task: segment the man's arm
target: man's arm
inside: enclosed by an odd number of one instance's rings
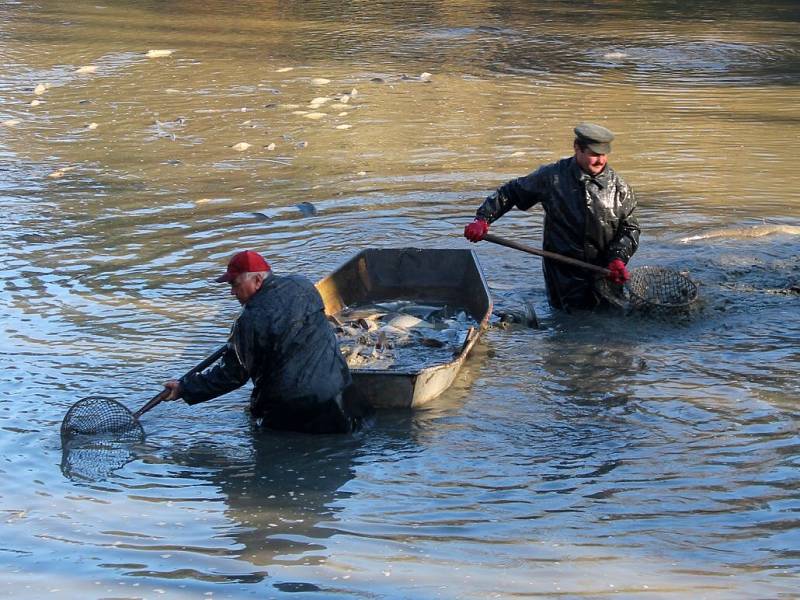
[[[501,186],[489,196],[485,200],[476,212],[476,218],[484,220],[488,223],[494,222],[511,209],[515,207],[521,210],[527,210],[542,200],[542,192],[546,189],[546,167],[541,167],[534,172],[526,176],[511,180]]]
[[[191,405],[203,402],[217,397],[241,387],[249,379],[249,374],[239,360],[233,346],[233,342],[229,342],[225,352],[219,362],[213,367],[207,371],[182,378],[179,382],[179,393],[186,403]]]
[[[640,233],[640,226],[634,213],[637,205],[634,192],[627,184],[623,184],[620,188],[622,212],[615,236],[608,248],[608,260],[619,259],[627,263],[638,248]]]

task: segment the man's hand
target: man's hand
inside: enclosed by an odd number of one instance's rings
[[[489,226],[488,222],[482,219],[476,219],[473,222],[466,226],[464,230],[464,237],[473,242],[477,242],[483,239],[489,230]]]
[[[624,262],[618,258],[611,261],[607,267],[610,272],[607,277],[612,282],[619,285],[623,284],[631,277]]]
[[[163,384],[166,389],[170,390],[170,394],[163,400],[170,401],[175,400],[181,398],[183,392],[181,384],[178,380],[169,380]]]

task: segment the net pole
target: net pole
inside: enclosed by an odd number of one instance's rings
[[[227,343],[218,349],[183,375],[182,378],[185,378],[202,371],[215,362],[223,355],[227,348]],[[141,416],[153,408],[167,398],[172,390],[166,388],[159,393],[133,414],[134,419],[138,420]]]

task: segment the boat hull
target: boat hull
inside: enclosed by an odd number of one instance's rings
[[[451,385],[467,356],[488,324],[492,309],[491,296],[476,256],[472,250],[447,249],[391,248],[363,250],[316,284],[324,302],[326,314],[335,315],[347,306],[395,300],[408,300],[420,303],[441,303],[464,308],[479,326],[471,328],[460,350],[450,361],[416,370],[397,370],[351,369],[354,385],[376,408],[405,408],[422,406],[437,397]]]

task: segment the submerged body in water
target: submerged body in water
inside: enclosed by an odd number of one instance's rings
[[[758,238],[773,235],[791,235],[795,236],[800,235],[800,226],[777,224],[763,224],[749,227],[737,227],[713,229],[706,232],[681,238],[678,241],[682,243],[705,240],[716,239],[743,239]]]

